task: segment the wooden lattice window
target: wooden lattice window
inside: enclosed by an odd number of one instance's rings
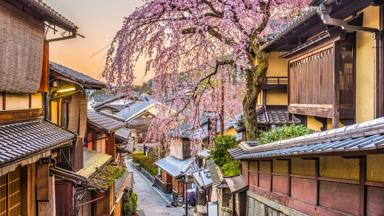
[[[18,168],[13,172],[9,173],[0,177],[0,216],[19,216],[21,213],[20,208],[20,168]]]

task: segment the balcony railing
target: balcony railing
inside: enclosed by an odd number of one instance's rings
[[[266,77],[265,80],[263,87],[265,89],[282,88],[287,88],[288,84],[288,77],[280,76],[268,76],[270,77]]]

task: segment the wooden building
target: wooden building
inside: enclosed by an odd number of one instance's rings
[[[47,114],[48,94],[49,87],[48,78],[48,51],[50,42],[76,37],[77,33],[77,28],[74,24],[40,1],[28,0],[1,0],[0,5],[0,24],[1,28],[0,37],[0,84],[0,189],[0,215],[55,215],[55,183],[56,175],[49,170],[63,162],[62,150],[75,145],[77,140],[77,134],[51,123]],[[47,38],[46,32],[54,28],[64,35],[57,38]]]
[[[381,204],[384,200],[383,193],[383,171],[378,164],[384,159],[383,148],[383,119],[378,117],[382,116],[383,98],[382,38],[383,8],[382,1],[360,0],[338,1],[327,0],[311,2],[313,7],[300,17],[296,19],[280,33],[260,48],[267,52],[281,52],[280,58],[285,59],[288,70],[288,111],[303,120],[307,127],[315,131],[324,131],[305,136],[254,147],[253,142],[242,142],[238,148],[229,151],[232,157],[242,161],[242,175],[249,187],[246,198],[246,215],[381,215],[384,211]],[[240,201],[238,205],[245,205]]]
[[[56,174],[55,189],[57,191],[56,200],[56,213],[59,215],[86,215],[87,205],[81,205],[84,201],[79,198],[85,194],[89,194],[96,190],[97,186],[88,187],[87,184],[91,185],[89,180],[88,175],[81,175],[84,166],[89,166],[93,154],[83,151],[87,128],[87,99],[86,90],[91,89],[101,89],[106,87],[105,84],[84,74],[53,62],[49,62],[49,117],[51,122],[76,134],[78,140],[71,146],[60,149],[60,157],[64,159],[62,163],[57,163],[57,166],[52,169],[52,172]],[[96,163],[95,166],[98,167],[104,164]],[[106,164],[108,157],[103,157]]]
[[[369,120],[383,115],[383,81],[382,53],[381,24],[383,20],[381,2],[367,0],[357,1],[349,0],[336,5],[334,1],[326,1],[322,4],[318,1],[313,1],[311,9],[294,21],[274,38],[260,48],[267,52],[281,52],[280,58],[286,61],[285,66],[288,70],[289,83],[288,88],[288,102],[289,112],[305,120],[304,123],[313,130],[320,131]]]
[[[117,154],[116,147],[116,140],[115,133],[117,130],[125,127],[126,123],[107,116],[102,113],[88,110],[87,145],[86,144],[87,152],[92,152],[110,157],[110,160],[103,163],[103,161],[93,157],[90,157],[92,161],[94,159],[102,164],[102,168],[96,168],[89,177],[90,182],[100,186],[103,190],[95,196],[89,196],[88,199],[92,201],[96,201],[91,208],[92,210],[92,215],[110,215],[119,216],[123,214],[123,203],[122,194],[125,188],[130,185],[132,175],[126,170],[125,165],[124,157]],[[88,166],[83,167],[87,174],[88,168],[94,166],[95,162],[90,162]],[[86,199],[84,202],[87,203]]]
[[[284,215],[381,215],[384,211],[382,204],[384,200],[384,172],[381,166],[384,159],[384,141],[383,137],[384,119],[380,118],[371,121],[296,138],[259,146],[250,146],[243,142],[238,149],[229,150],[234,158],[242,161],[242,175],[246,180],[249,186],[247,193],[247,215],[267,215],[271,214]]]

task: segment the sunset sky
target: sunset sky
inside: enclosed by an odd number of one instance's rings
[[[100,74],[103,70],[105,57],[106,53],[114,35],[121,28],[124,17],[128,16],[134,9],[142,4],[142,0],[43,0],[50,6],[67,18],[76,24],[79,28],[79,33],[85,36],[85,38],[79,38],[50,43],[50,59],[58,63],[87,74],[99,79],[101,79]],[[143,77],[144,62],[139,62],[136,67],[136,83],[141,83],[151,77],[149,76]]]

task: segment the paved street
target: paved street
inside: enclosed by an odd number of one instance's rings
[[[128,163],[127,164],[128,169],[133,172],[134,178],[134,192],[136,192],[138,196],[138,201],[140,216],[144,215],[147,216],[159,216],[163,215],[178,216],[184,215],[183,208],[167,207],[167,204],[163,198],[153,189],[151,184],[144,176]]]

